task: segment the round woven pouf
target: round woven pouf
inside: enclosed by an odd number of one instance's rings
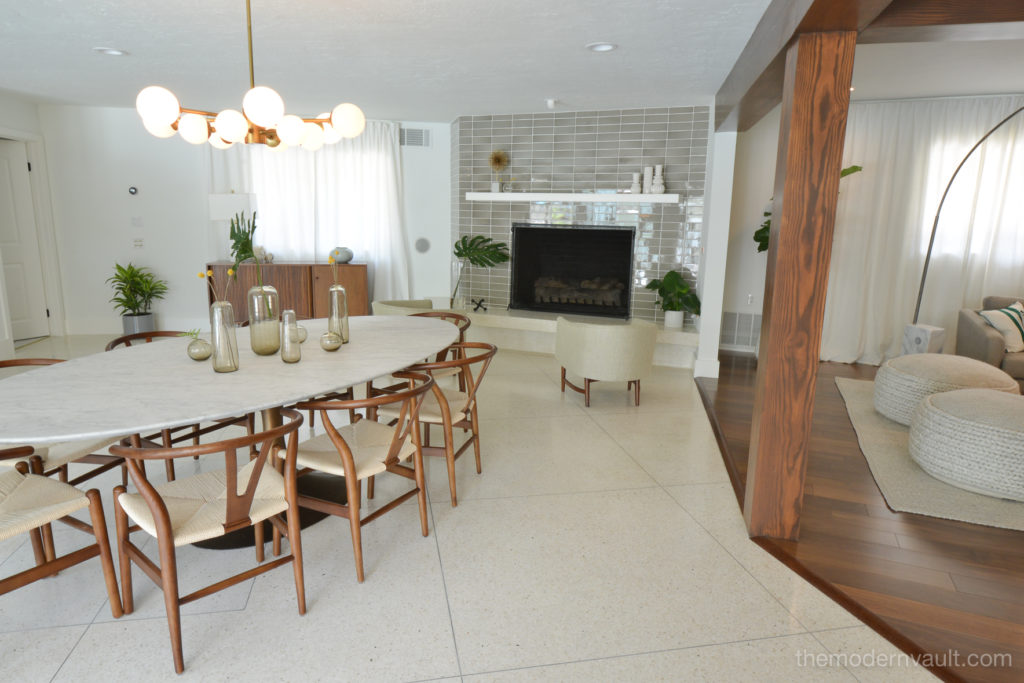
[[[921,400],[931,394],[969,388],[979,388],[992,389],[1012,394],[1020,394],[1020,386],[1010,375],[996,367],[971,358],[945,354],[912,354],[894,358],[883,363],[875,377],[874,396],[874,406],[877,412],[890,419],[904,425],[909,426],[914,412]]]
[[[1024,397],[989,389],[966,389],[930,395],[922,400],[913,417],[909,433],[909,451],[912,459],[931,476],[959,488],[995,497],[1024,501]]]

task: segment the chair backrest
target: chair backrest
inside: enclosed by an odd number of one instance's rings
[[[116,338],[107,344],[104,351],[110,351],[119,346],[132,346],[132,342],[137,342],[142,339],[146,343],[152,342],[154,338],[163,337],[181,337],[186,333],[179,331],[148,331],[124,335]]]
[[[0,361],[0,368],[27,366],[45,366],[63,362],[63,359],[47,358],[17,358]]]
[[[273,453],[281,447],[281,440],[287,436],[285,465],[286,477],[294,476],[297,447],[297,433],[303,421],[302,414],[293,409],[281,409],[283,425],[246,435],[202,444],[177,447],[157,447],[143,446],[138,434],[131,436],[131,446],[114,445],[109,449],[112,454],[124,458],[133,481],[150,508],[158,528],[164,533],[170,533],[170,522],[166,507],[153,485],[147,480],[142,466],[145,460],[164,460],[219,453],[224,453],[225,489],[226,487],[224,533],[251,525],[249,515],[260,478]],[[255,463],[243,490],[238,489],[239,449]]]
[[[465,333],[471,325],[471,321],[469,317],[465,315],[451,311],[430,311],[410,314],[419,317],[428,317],[441,319],[453,323],[459,330],[459,342],[465,342]],[[443,358],[443,352],[439,354],[439,360]]]
[[[387,462],[395,461],[407,439],[411,437],[418,446],[418,432],[415,427],[421,405],[427,392],[436,386],[433,379],[428,373],[422,372],[403,371],[393,373],[394,378],[407,380],[407,388],[367,398],[355,399],[324,399],[301,402],[295,406],[300,410],[318,410],[328,435],[341,456],[346,472],[355,472],[354,458],[349,445],[330,419],[330,411],[354,411],[362,408],[376,409],[382,406],[401,402],[402,406],[397,420],[388,451]]]
[[[626,381],[638,379],[652,367],[657,328],[652,322],[633,320],[627,324],[608,324],[577,322],[558,317],[556,325],[555,355],[560,364],[572,373],[589,379],[611,381]]]
[[[419,299],[417,300],[385,300],[373,301],[371,305],[373,315],[408,315],[432,309],[434,305],[430,299]]]
[[[482,342],[456,342],[448,348],[455,354],[454,359],[420,363],[410,366],[408,370],[433,372],[453,368],[458,370],[460,379],[460,389],[467,394],[465,405],[458,408],[467,411],[473,407],[476,397],[476,393],[491,362],[498,349],[495,345]],[[435,385],[433,390],[444,413],[448,403],[441,389]]]

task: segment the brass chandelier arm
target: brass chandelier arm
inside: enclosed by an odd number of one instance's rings
[[[247,26],[248,48],[249,69],[250,81],[250,89],[255,87],[254,76],[253,56],[252,37],[252,30],[251,13],[250,0],[246,0],[246,12]]]

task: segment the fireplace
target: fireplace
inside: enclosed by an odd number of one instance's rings
[[[624,318],[628,318],[630,314],[634,228],[615,226],[558,225],[514,223],[512,227],[512,251],[510,308]]]

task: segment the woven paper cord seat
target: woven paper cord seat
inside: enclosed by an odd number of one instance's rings
[[[1024,502],[1024,398],[989,389],[965,389],[931,395],[922,400],[910,424],[909,449],[912,459],[931,476],[954,486],[977,493]]]
[[[89,506],[89,500],[83,492],[70,486],[45,477],[30,474],[24,475],[13,470],[0,473],[0,540],[5,540],[53,521]]]
[[[175,546],[181,546],[224,535],[226,487],[224,470],[217,470],[170,482],[155,487],[165,504],[171,519]],[[287,509],[283,477],[268,466],[263,472],[256,490],[249,518],[255,523],[266,519]],[[147,533],[156,536],[156,527],[149,507],[141,494],[125,494],[120,495],[120,504],[128,515]],[[240,488],[248,481],[253,465],[251,461],[239,470],[238,479]]]
[[[875,378],[874,403],[876,411],[895,422],[909,426],[915,410],[922,399],[932,394],[970,388],[992,389],[1013,394],[1020,394],[1020,387],[1008,373],[986,363],[970,358],[945,354],[913,354],[893,358],[882,364]]]
[[[73,462],[87,455],[104,452],[107,447],[118,442],[120,439],[103,438],[103,439],[73,441],[41,446],[34,446],[35,454],[41,457],[44,469],[48,471]],[[0,466],[12,467],[21,460],[28,462],[30,455],[23,458],[0,460]]]

